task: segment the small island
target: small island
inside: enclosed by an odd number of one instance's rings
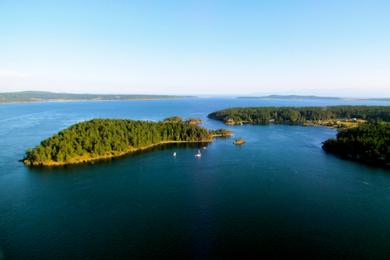
[[[198,125],[202,123],[202,120],[198,118],[190,118],[186,120],[187,123],[191,125]]]
[[[180,116],[170,116],[172,117],[168,117],[162,120],[162,122],[167,123],[181,123],[185,120]]]
[[[234,144],[239,145],[245,144],[247,142],[242,138],[238,138],[240,139],[236,139],[234,142]]]
[[[257,124],[292,124],[312,126],[325,126],[338,128],[351,127],[355,127],[368,121],[390,121],[390,106],[329,106],[327,107],[260,107],[238,108],[230,108],[213,112],[208,115],[209,118],[222,121],[228,125]]]
[[[231,137],[233,135],[231,131],[227,129],[222,128],[220,129],[214,130],[210,130],[210,133],[215,137]]]
[[[186,121],[171,118],[158,122],[118,119],[95,119],[75,124],[44,140],[33,149],[27,150],[23,163],[29,166],[59,166],[71,164],[75,164],[117,157],[133,152],[147,149],[160,144],[177,143],[196,143],[211,142],[214,137],[222,136],[220,133],[226,133],[229,131],[223,129],[211,130],[189,123]]]
[[[355,128],[344,129],[339,131],[335,139],[330,139],[324,142],[322,147],[325,151],[339,156],[345,159],[359,161],[367,164],[379,166],[390,167],[390,124],[382,122],[383,123],[371,123],[363,124]]]
[[[180,116],[172,116],[167,118],[166,118],[162,121],[164,122],[179,123],[184,122],[191,125],[198,125],[202,123],[202,120],[198,118],[190,118],[186,120],[185,120]]]

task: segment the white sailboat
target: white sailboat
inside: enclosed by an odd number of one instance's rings
[[[176,152],[173,152],[172,156],[175,157],[176,157]]]
[[[200,158],[202,156],[200,151],[199,149],[196,155],[195,153],[195,157],[197,158]]]

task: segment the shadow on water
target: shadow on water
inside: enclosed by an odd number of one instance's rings
[[[369,161],[362,161],[356,158],[340,155],[325,151],[326,150],[322,150],[323,153],[327,156],[331,157],[335,159],[338,159],[345,162],[349,162],[353,164],[354,165],[359,165],[360,168],[365,168],[369,170],[382,170],[389,171],[390,169],[390,164],[387,163],[379,164],[375,162]]]

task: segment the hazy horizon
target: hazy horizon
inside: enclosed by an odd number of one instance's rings
[[[0,6],[0,32],[3,38],[0,42],[0,92],[28,91],[34,90],[71,93],[116,94],[193,95],[199,96],[216,95],[236,96],[293,95],[307,95],[360,98],[379,98],[390,97],[390,20],[389,15],[390,1],[374,1],[285,1],[270,2],[247,1],[234,3],[226,1],[134,1],[130,2],[116,1],[108,3],[104,1],[85,2],[69,1],[63,2],[41,1],[1,1]]]
[[[20,91],[0,91],[0,94],[14,93],[33,92],[39,92],[57,94],[65,94],[88,95],[137,95],[164,96],[193,97],[201,98],[216,97],[235,98],[239,97],[258,98],[272,96],[282,96],[286,97],[290,96],[305,97],[332,98],[351,99],[390,99],[390,97],[382,96],[374,96],[370,97],[362,96],[340,96],[334,95],[332,96],[304,94],[296,94],[282,93],[278,94],[272,93],[264,93],[266,94],[258,93],[250,93],[245,95],[243,94],[201,94],[203,93],[198,94],[194,93],[195,94],[182,94],[178,93],[174,94],[158,93],[147,93],[149,94],[141,93],[116,93],[94,92],[68,92],[64,91],[60,92],[53,91],[39,90],[22,90]]]

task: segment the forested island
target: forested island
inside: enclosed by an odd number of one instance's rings
[[[192,142],[196,143],[211,142],[213,137],[221,136],[231,132],[223,129],[209,131],[205,128],[190,123],[186,121],[173,121],[171,118],[158,122],[118,119],[95,119],[75,124],[65,129],[43,141],[33,149],[28,150],[23,161],[26,165],[33,166],[57,166],[80,163],[102,159],[106,159],[121,156],[133,152],[146,149],[160,144],[173,143],[187,143]]]
[[[0,103],[27,102],[59,101],[98,101],[131,100],[151,100],[158,99],[187,98],[188,96],[159,95],[140,95],[136,94],[132,95],[120,94],[85,94],[63,93],[58,93],[42,91],[22,91],[20,92],[10,92],[0,93]]]
[[[330,139],[324,142],[322,147],[327,152],[335,154],[343,158],[353,160],[360,161],[368,164],[380,166],[390,167],[390,123],[366,123],[368,124],[363,124],[355,128],[344,129],[339,131],[335,139]]]
[[[214,119],[222,121],[226,124],[230,125],[245,124],[268,124],[272,123],[281,124],[319,125],[338,127],[345,127],[356,126],[367,121],[390,121],[390,106],[330,106],[326,107],[260,107],[238,108],[231,108],[217,111],[209,114],[208,117]]]
[[[178,123],[179,122],[184,122],[193,125],[198,125],[202,123],[202,120],[198,118],[190,118],[186,120],[179,116],[171,116],[173,117],[169,117],[163,120],[165,122],[174,122]]]

